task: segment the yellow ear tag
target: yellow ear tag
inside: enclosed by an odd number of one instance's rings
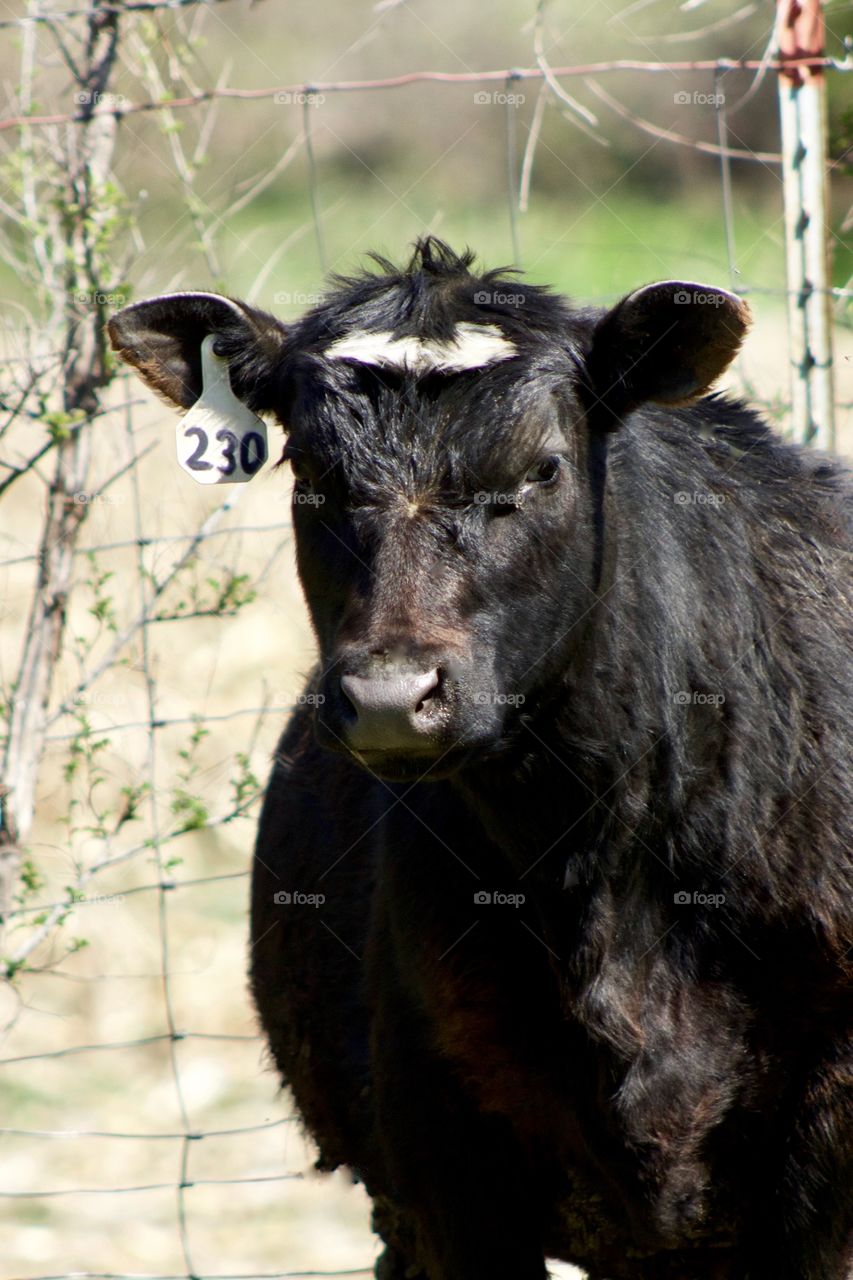
[[[260,470],[268,456],[266,423],[234,395],[230,384],[228,361],[214,353],[215,335],[209,335],[203,340],[201,348],[203,390],[200,397],[177,426],[176,435],[178,461],[183,469],[200,484],[245,483]]]

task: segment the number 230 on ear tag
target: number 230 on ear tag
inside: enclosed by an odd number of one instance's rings
[[[266,424],[234,395],[231,387],[227,360],[216,355],[213,349],[217,335],[209,335],[203,340],[201,348],[203,390],[200,397],[177,426],[176,435],[178,460],[182,468],[200,484],[243,483],[253,478],[268,458]]]

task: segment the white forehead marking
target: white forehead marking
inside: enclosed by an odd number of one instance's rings
[[[457,325],[452,340],[427,339],[414,336],[393,338],[390,332],[363,331],[338,339],[325,350],[325,357],[335,359],[352,359],[365,364],[399,368],[420,374],[431,371],[448,372],[474,369],[510,358],[516,354],[516,346],[505,337],[497,326],[462,322]]]

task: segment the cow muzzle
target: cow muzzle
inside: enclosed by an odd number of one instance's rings
[[[493,691],[496,687],[492,663],[478,660],[470,653],[430,646],[417,649],[343,649],[328,667],[320,685],[314,728],[320,746],[348,754],[378,776],[393,780],[448,776],[477,755],[490,751],[501,735],[507,709]]]
[[[348,717],[345,721],[346,740],[351,749],[359,753],[384,752],[417,752],[431,749],[443,720],[440,704],[441,674],[438,667],[421,672],[399,672],[392,669],[377,676],[342,675],[339,684],[347,704]]]

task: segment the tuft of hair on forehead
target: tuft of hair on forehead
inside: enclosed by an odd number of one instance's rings
[[[472,268],[477,260],[474,251],[466,247],[460,254],[433,234],[418,238],[414,243],[410,259],[402,269],[379,253],[371,253],[367,256],[378,268],[382,275],[393,277],[403,275],[412,281],[414,285],[433,285],[442,280],[456,280],[467,277],[475,278]],[[342,285],[356,283],[351,277],[336,276],[334,280]],[[516,268],[499,268],[500,274],[508,275],[515,273]]]
[[[409,261],[402,268],[380,254],[370,253],[367,258],[377,270],[367,270],[356,276],[335,275],[331,278],[334,290],[342,299],[350,297],[353,307],[366,310],[364,329],[379,327],[370,321],[384,310],[391,322],[386,326],[398,336],[412,333],[425,338],[450,339],[456,322],[464,316],[454,317],[453,312],[476,293],[475,255],[469,248],[458,254],[448,245],[434,236],[429,235],[416,240]],[[512,269],[489,274],[510,274]]]
[[[326,298],[291,327],[289,347],[295,359],[304,356],[327,365],[347,360],[416,377],[429,373],[451,374],[488,367],[518,356],[542,355],[545,349],[557,354],[571,344],[572,323],[577,324],[577,314],[547,289],[519,279],[514,268],[479,271],[471,250],[458,253],[432,235],[417,241],[406,265],[398,266],[378,255],[370,255],[371,268],[356,276],[333,276]]]

